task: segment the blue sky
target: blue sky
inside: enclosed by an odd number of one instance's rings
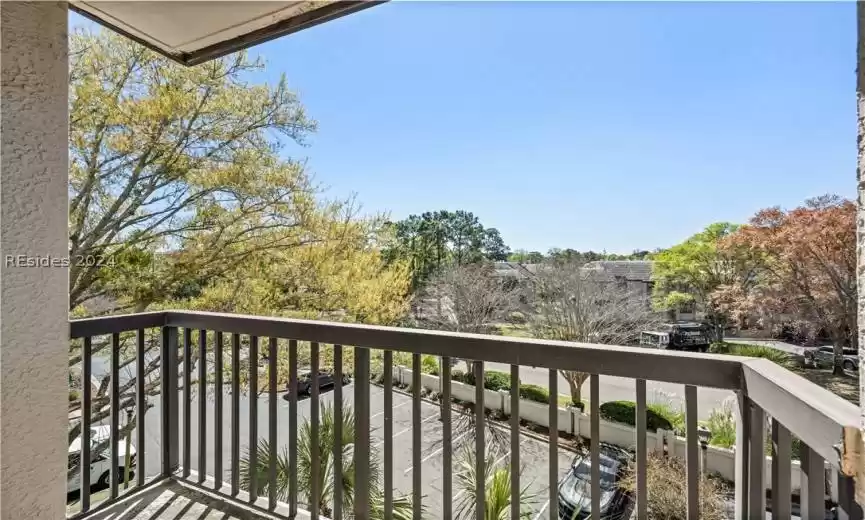
[[[388,211],[394,219],[429,210],[462,209],[474,212],[486,226],[497,227],[510,247],[542,250],[555,247],[623,252],[669,246],[719,219],[742,222],[760,208],[776,205],[791,208],[810,196],[830,192],[852,197],[855,189],[855,3],[496,3],[392,2],[255,48],[267,61],[270,80],[283,71],[320,127],[307,149],[287,148],[294,157],[308,156],[310,167],[332,198],[355,193],[367,212]]]

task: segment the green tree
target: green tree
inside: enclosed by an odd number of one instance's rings
[[[126,297],[129,307],[139,311],[182,290],[183,285],[229,271],[257,251],[295,247],[318,240],[313,228],[329,215],[336,217],[343,204],[317,205],[317,190],[305,171],[304,162],[282,157],[279,137],[301,144],[316,128],[283,76],[274,84],[250,84],[249,79],[264,69],[263,62],[240,53],[193,68],[180,67],[151,51],[109,31],[94,33],[77,31],[70,38],[70,207],[69,230],[70,256],[70,308],[74,308],[100,296]],[[103,263],[83,261],[90,258],[106,259]]]
[[[404,259],[408,262],[413,288],[417,288],[435,274],[450,264],[463,265],[481,262],[486,260],[495,261],[508,259],[509,249],[504,242],[498,230],[494,228],[485,228],[474,214],[463,210],[453,211],[441,210],[412,216],[391,225],[394,238],[383,253],[388,260]]]
[[[722,287],[749,287],[755,283],[760,261],[758,254],[753,249],[746,247],[721,247],[726,239],[736,232],[738,225],[725,222],[713,223],[683,242],[654,255],[653,276],[655,281],[654,304],[659,309],[674,308],[692,299],[713,329],[716,342],[723,339],[723,330],[730,316],[712,304],[711,295]]]
[[[312,455],[315,448],[310,420],[303,420],[298,436],[297,471],[299,492],[307,505],[317,504],[322,516],[331,517],[334,509],[334,485],[340,485],[342,493],[342,510],[344,518],[353,518],[352,512],[355,491],[354,450],[354,441],[356,426],[354,411],[350,406],[342,403],[341,438],[337,439],[335,435],[336,420],[332,403],[321,403],[317,450],[319,463],[317,474],[317,496],[313,496],[313,476]],[[370,447],[371,451],[369,464],[371,517],[376,520],[384,520],[381,468],[374,447]],[[259,495],[269,494],[269,475],[270,447],[267,440],[260,439],[257,446],[257,455],[255,469]],[[289,470],[291,462],[286,446],[277,454],[277,465],[276,494],[279,500],[289,501]],[[394,497],[393,508],[393,518],[397,520],[407,520],[412,518],[413,506],[412,498],[408,495]],[[248,451],[240,461],[241,486],[248,489],[253,469],[250,463],[250,456]],[[341,479],[337,483],[335,463],[333,456],[335,446],[342,446],[342,466]]]
[[[295,312],[321,313],[338,310],[349,320],[393,324],[405,311],[409,270],[401,261],[385,266],[376,245],[384,230],[378,218],[360,220],[351,201],[323,201],[302,160],[286,157],[283,142],[303,145],[316,126],[282,76],[273,84],[257,82],[265,63],[240,52],[193,68],[184,67],[109,31],[76,31],[70,36],[70,169],[69,176],[70,314],[76,318],[99,312],[168,308],[196,308],[285,315]],[[159,391],[158,337],[146,337],[145,391],[150,395]],[[93,393],[91,420],[95,423],[108,417],[110,398],[106,376]],[[128,373],[136,357],[135,333],[121,334],[120,371]],[[122,409],[135,405],[136,377],[131,377],[120,384],[119,404]],[[69,371],[78,372],[82,357],[80,341],[70,342]],[[93,357],[106,357],[109,341],[104,337],[93,340]],[[69,429],[70,443],[80,434],[80,422]],[[122,428],[121,436],[135,428],[135,419]],[[69,411],[80,409],[81,402],[73,399]],[[106,448],[107,441],[93,452]]]
[[[483,255],[487,260],[496,261],[503,261],[507,260],[510,253],[510,249],[504,242],[499,232],[496,228],[487,228],[484,232],[482,242]]]

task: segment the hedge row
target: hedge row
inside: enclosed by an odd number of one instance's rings
[[[635,427],[636,409],[636,403],[633,401],[612,401],[601,404],[599,408],[601,417],[608,420],[625,424]],[[672,422],[667,418],[659,414],[655,411],[647,408],[646,413],[646,424],[647,430],[654,431],[660,429],[669,430],[673,430]]]
[[[510,390],[511,386],[511,379],[509,374],[499,371],[486,371],[484,375],[484,388],[491,391]],[[474,386],[475,382],[474,374],[457,370],[452,372],[451,377],[455,381]]]

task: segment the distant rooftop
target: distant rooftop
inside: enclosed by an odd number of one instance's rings
[[[613,279],[619,277],[629,281],[637,281],[650,282],[652,274],[652,261],[643,260],[603,261],[595,261],[585,264],[584,269],[594,269],[603,273]]]

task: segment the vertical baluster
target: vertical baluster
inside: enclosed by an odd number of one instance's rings
[[[116,499],[119,493],[118,484],[121,478],[118,461],[119,457],[118,446],[118,439],[120,432],[120,415],[119,404],[120,404],[119,377],[120,337],[118,333],[113,333],[111,341],[110,368],[110,427],[109,434],[111,463],[110,464],[110,499]],[[131,431],[127,434],[131,435]]]
[[[370,364],[370,351],[365,348],[355,348],[355,408],[356,418],[355,441],[355,481],[354,518],[359,519],[365,519],[370,517]]]
[[[591,424],[591,441],[590,445],[591,457],[591,516],[592,520],[600,520],[600,444],[599,440],[600,434],[600,420],[599,405],[600,401],[599,388],[599,374],[590,374],[590,400],[591,414],[590,418]]]
[[[91,428],[92,378],[92,337],[84,337],[82,351],[82,402],[81,425],[81,441],[80,468],[81,472],[80,481],[80,493],[82,513],[90,510],[90,465]]]
[[[801,517],[809,519],[823,519],[825,514],[825,475],[823,458],[808,446],[803,444],[801,451],[801,466],[800,501]]]
[[[231,441],[231,496],[237,496],[240,489],[240,468],[239,464],[240,458],[240,401],[241,397],[240,392],[240,335],[235,333],[232,337],[231,370],[231,394],[232,392],[231,425],[232,434]]]
[[[269,340],[268,363],[268,390],[269,398],[268,402],[269,408],[268,416],[269,426],[268,438],[269,452],[269,462],[268,503],[269,510],[273,511],[276,507],[277,499],[277,427],[277,376],[278,344],[277,338],[271,337]]]
[[[207,330],[199,330],[198,369],[198,397],[199,401],[198,420],[198,482],[203,483],[206,478],[206,464],[207,454],[206,429],[207,389],[207,358],[206,356]]]
[[[145,414],[147,407],[147,401],[145,387],[145,337],[146,331],[142,329],[137,330],[136,361],[136,441],[137,485],[140,486],[144,485],[145,473]]]
[[[215,376],[214,387],[214,489],[218,491],[222,487],[223,479],[223,465],[222,460],[223,438],[223,350],[224,339],[222,332],[216,330],[215,335],[216,343],[214,349],[214,372]]]
[[[442,417],[443,423],[443,450],[442,455],[443,459],[442,472],[443,478],[442,483],[443,505],[443,511],[442,516],[443,520],[452,520],[452,504],[453,500],[452,485],[452,454],[453,450],[452,441],[452,420],[451,397],[451,357],[442,357],[442,403],[444,412]]]
[[[393,353],[389,349],[383,352],[384,396],[384,469],[384,520],[393,520],[393,515],[393,397]],[[442,505],[447,509],[448,507],[446,503]]]
[[[751,517],[763,519],[765,515],[765,481],[764,477],[765,467],[765,438],[766,430],[765,415],[762,409],[757,404],[752,402],[751,407],[750,430],[749,437],[751,448],[749,455],[749,482],[750,486],[749,497],[749,513]]]
[[[749,469],[750,449],[751,445],[749,441],[751,416],[750,409],[750,399],[742,392],[738,392],[737,396],[736,445],[734,454],[735,460],[735,519],[749,519]],[[758,515],[763,514],[758,511]]]
[[[162,330],[161,359],[161,397],[162,401],[161,438],[162,455],[161,460],[163,477],[170,477],[178,467],[179,461],[178,447],[179,443],[178,402],[178,369],[179,365],[178,352],[178,331],[176,327],[164,326]]]
[[[343,374],[342,351],[341,345],[334,345],[334,391],[333,400],[334,404],[333,408],[334,412],[334,428],[333,437],[335,441],[333,444],[333,464],[334,468],[333,477],[334,481],[333,502],[333,509],[332,520],[342,520],[342,507],[343,495],[342,490],[343,468],[342,451],[343,453],[342,436],[342,414],[343,400],[342,395],[343,391],[342,384]]]
[[[772,485],[771,498],[772,504],[771,508],[773,520],[789,520],[791,516],[791,437],[789,431],[773,417],[772,422],[772,470],[771,479]]]
[[[647,451],[646,428],[647,415],[646,396],[646,379],[636,379],[636,415],[635,419],[636,441],[636,506],[637,520],[646,520],[648,511],[647,504]]]
[[[482,361],[474,361],[475,379],[476,398],[475,411],[475,464],[476,462],[475,474],[479,476],[476,480],[476,519],[481,520],[485,519],[485,492],[486,484],[484,476],[486,475],[485,466],[486,459],[485,432],[484,375],[484,365]]]
[[[191,390],[192,383],[191,378],[192,372],[191,368],[192,352],[191,328],[184,328],[183,353],[183,457],[183,463],[182,474],[183,478],[189,477],[191,466]]]
[[[320,487],[319,483],[320,473],[319,416],[319,373],[320,369],[319,350],[319,344],[313,341],[310,345],[311,360],[310,387],[310,395],[311,451],[311,461],[310,474],[311,472],[310,496],[317,497],[320,495]],[[318,520],[320,514],[318,500],[313,500],[310,509],[312,520]]]
[[[863,511],[862,506],[857,503],[855,499],[855,483],[854,478],[845,475],[839,471],[832,471],[837,477],[838,497],[837,520],[863,520]]]
[[[422,481],[421,476],[421,435],[422,431],[421,412],[421,355],[416,353],[412,355],[412,478],[413,503],[414,513],[413,515],[416,520],[420,518],[421,512]]]
[[[701,476],[699,465],[699,452],[697,432],[697,388],[693,385],[685,385],[686,407],[686,463],[687,493],[687,510],[688,520],[699,520],[699,484]]]
[[[521,495],[520,490],[520,475],[521,471],[520,464],[520,419],[519,406],[520,402],[519,389],[519,365],[511,365],[510,406],[511,449],[510,460],[510,466],[511,520],[520,520],[521,516],[520,499]]]
[[[549,514],[550,518],[554,519],[558,518],[558,418],[558,371],[550,369],[548,374],[549,378],[549,399],[548,404],[549,420]]]
[[[297,499],[298,491],[297,468],[297,435],[299,424],[297,413],[298,383],[298,369],[297,365],[298,351],[297,341],[292,339],[289,343],[289,453],[290,460],[289,467],[289,513],[293,519],[297,514]]]
[[[258,497],[258,423],[258,354],[259,340],[258,336],[250,336],[249,363],[249,434],[248,438],[249,460],[249,468],[251,468],[249,475],[249,503],[254,504]]]

